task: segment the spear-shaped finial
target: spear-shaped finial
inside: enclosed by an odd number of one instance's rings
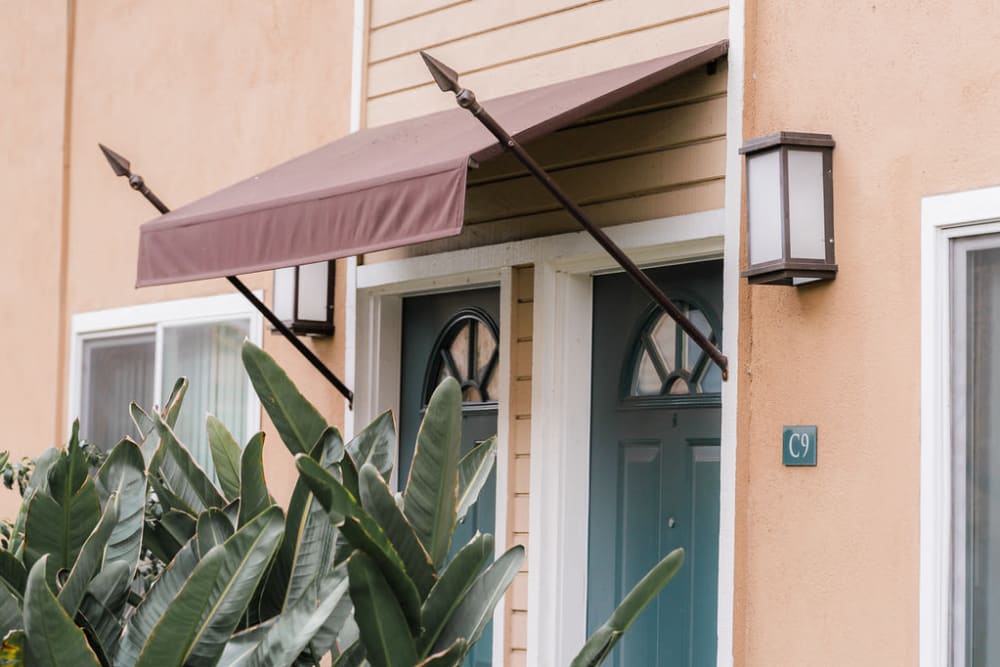
[[[129,160],[102,144],[99,143],[99,147],[116,175],[128,177],[131,175]]]
[[[169,212],[169,208],[153,193],[149,189],[145,184],[142,175],[131,173],[130,161],[126,158],[102,144],[99,142],[99,147],[116,175],[127,177],[131,188],[138,191],[162,214]]]
[[[422,50],[420,54],[438,87],[443,91],[455,93],[459,106],[468,109],[473,113],[478,113],[481,107],[478,103],[474,92],[460,86],[457,72]]]

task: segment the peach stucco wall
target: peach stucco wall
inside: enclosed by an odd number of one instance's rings
[[[992,55],[1000,39],[1000,6],[990,0],[957,3],[907,0],[832,3],[747,0],[744,137],[782,130],[829,132],[834,136],[835,232],[840,273],[833,283],[815,288],[741,287],[738,428],[735,665],[879,666],[917,665],[919,596],[920,206],[922,195],[1000,184],[1000,123],[1000,65]],[[785,469],[779,455],[782,424],[818,424],[818,467]]]
[[[218,280],[139,290],[134,288],[138,225],[156,216],[151,206],[111,172],[96,145],[101,141],[129,158],[133,167],[168,205],[180,205],[348,133],[349,126],[352,0],[303,2],[241,1],[71,1],[40,8],[38,3],[6,3],[2,12],[24,15],[1,23],[0,48],[13,54],[0,62],[0,77],[35,76],[31,82],[14,81],[26,94],[17,98],[14,128],[0,122],[4,146],[12,144],[15,157],[39,150],[15,184],[0,181],[4,202],[15,201],[21,222],[13,241],[7,228],[0,248],[9,277],[0,283],[4,323],[31,320],[31,326],[16,334],[6,324],[0,348],[5,356],[16,349],[15,374],[44,376],[45,382],[23,382],[16,391],[0,387],[5,429],[18,435],[4,443],[18,455],[36,453],[66,432],[67,370],[55,368],[60,354],[68,355],[70,318],[76,313],[179,298],[233,293],[226,281]],[[75,8],[75,42],[70,65],[72,98],[67,159],[69,179],[66,285],[62,325],[58,324],[58,258],[66,7]],[[343,400],[284,340],[265,329],[264,343],[333,425],[342,423]],[[289,496],[296,477],[292,460],[265,417],[262,428],[273,435],[264,450],[269,481],[279,500]],[[343,308],[337,308],[337,336],[309,343],[337,374],[343,376]],[[270,301],[271,273],[244,277]],[[0,515],[9,515],[17,501],[0,490]],[[342,304],[344,283],[341,265],[337,291]],[[45,49],[36,47],[40,36],[50,43]]]

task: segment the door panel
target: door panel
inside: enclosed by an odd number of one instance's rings
[[[466,326],[464,318],[473,323],[482,318],[495,328],[499,313],[499,288],[494,287],[403,298],[401,402],[398,470],[400,488],[404,487],[412,462],[416,438],[423,415],[428,390],[437,384],[436,364],[450,331]],[[462,427],[462,455],[497,431],[497,409],[495,398],[487,393],[486,402],[474,387],[464,392]],[[495,468],[478,499],[454,535],[450,558],[478,532],[495,534],[496,476]],[[490,667],[492,658],[492,625],[490,625],[467,658],[463,667]],[[467,352],[477,344],[473,333],[468,347],[462,339],[454,348],[458,357],[447,367],[467,375],[469,369],[480,365],[483,373],[498,373],[496,363],[490,371],[487,364],[467,363],[457,351]],[[483,330],[477,327],[478,336],[483,336]]]
[[[589,634],[604,622],[624,595],[664,556],[676,547],[685,548],[685,563],[676,577],[637,619],[606,663],[618,667],[687,665],[701,667],[715,665],[719,507],[719,402],[710,370],[661,317],[641,291],[624,274],[594,278],[594,328],[587,624]],[[716,337],[721,316],[721,262],[711,262],[649,271],[652,278],[674,297],[702,315],[706,328],[711,321]],[[649,390],[662,384],[661,394]]]

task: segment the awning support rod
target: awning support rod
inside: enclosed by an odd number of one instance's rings
[[[281,333],[304,358],[348,400],[349,408],[353,406],[354,394],[263,302],[236,276],[226,276],[231,285],[253,305],[275,329]],[[129,160],[99,143],[100,148],[116,175],[128,177],[129,186],[142,194],[162,215],[171,211],[146,185],[142,176],[131,172]]]
[[[566,195],[545,171],[524,149],[477,101],[474,92],[459,85],[457,72],[425,53],[420,53],[436,83],[442,91],[455,93],[459,106],[468,110],[496,137],[500,144],[520,161],[534,177],[584,228],[640,286],[691,338],[720,368],[723,380],[728,380],[728,359],[677,307],[663,292],[607,235],[602,229],[593,223],[582,209]]]

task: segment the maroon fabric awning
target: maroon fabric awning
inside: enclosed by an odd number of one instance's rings
[[[463,109],[458,108],[388,125],[362,130],[166,214],[141,226],[137,287],[242,274],[355,255],[455,235],[461,232],[464,212],[466,175],[470,158],[481,163],[504,152],[493,136]],[[491,114],[521,143],[531,141],[725,55],[728,43],[724,41],[660,58],[483,102]]]

